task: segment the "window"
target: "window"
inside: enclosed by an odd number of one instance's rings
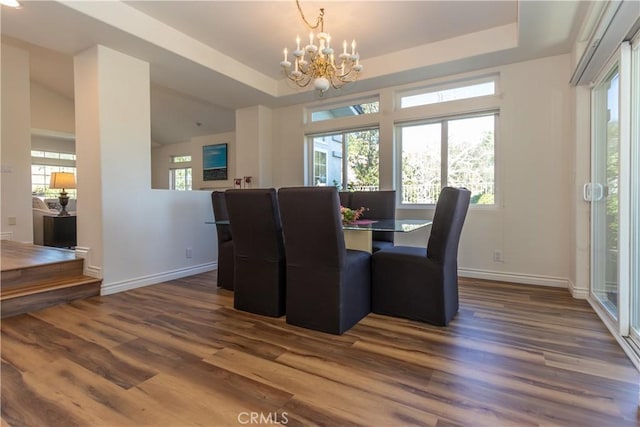
[[[191,166],[186,168],[182,168],[170,169],[170,189],[175,190],[187,191],[192,190],[192,170]]]
[[[449,118],[436,121],[428,121],[406,124],[398,126],[400,145],[400,166],[401,204],[435,204],[442,188],[446,186],[467,187],[472,193],[471,203],[479,205],[494,205],[495,193],[495,134],[497,113],[493,112],[479,115]]]
[[[335,186],[341,189],[348,189],[354,191],[373,191],[379,189],[379,132],[376,128],[311,136],[310,139],[314,155],[311,170],[314,176],[310,177],[312,185],[326,185]],[[322,171],[324,175],[324,182],[318,182],[317,178]],[[324,156],[317,154],[324,152]]]
[[[360,103],[352,103],[348,105],[336,106],[329,108],[325,108],[311,111],[311,121],[315,122],[344,117],[356,116],[364,114],[371,114],[379,112],[379,101],[375,100],[370,100]]]
[[[327,150],[314,149],[314,179],[313,181],[315,186],[326,186],[327,182]]]
[[[68,172],[76,174],[75,160],[76,154],[35,150],[31,150],[32,164],[32,194],[47,199],[54,199],[59,197],[60,190],[49,189],[50,177],[53,172]],[[77,198],[77,191],[74,189],[65,189],[69,197],[73,199]]]
[[[190,162],[192,161],[192,157],[189,155],[183,155],[179,156],[171,156],[171,163],[181,163]]]
[[[433,104],[478,97],[496,94],[496,77],[490,77],[492,78],[477,80],[461,86],[450,87],[449,85],[429,88],[402,94],[400,97],[400,108],[407,108],[417,106]]]

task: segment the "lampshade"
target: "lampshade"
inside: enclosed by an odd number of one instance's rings
[[[51,177],[49,188],[54,189],[76,189],[76,184],[75,176],[73,173],[65,172],[52,172]]]

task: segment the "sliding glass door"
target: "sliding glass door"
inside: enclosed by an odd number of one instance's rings
[[[591,200],[591,296],[609,319],[609,323],[620,336],[629,338],[640,346],[640,151],[638,141],[640,90],[640,57],[637,37],[633,47],[628,43],[623,43],[601,75],[592,91],[592,141],[591,182],[585,189],[585,197]]]
[[[632,268],[630,286],[631,295],[630,308],[631,318],[630,339],[634,341],[638,349],[640,349],[640,34],[637,34],[632,43],[631,56],[631,161],[631,216],[632,220],[631,229],[631,264]]]
[[[618,62],[608,69],[604,77],[593,91],[593,122],[592,181],[590,190],[592,226],[592,294],[613,318],[617,320],[619,313],[619,276],[618,271],[620,250],[619,239],[619,178],[620,174],[619,105],[619,85],[620,79]]]

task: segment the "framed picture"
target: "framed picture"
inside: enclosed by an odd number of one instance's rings
[[[228,144],[224,143],[225,144],[219,144],[203,146],[203,180],[205,181],[228,180],[228,168],[227,164],[228,160]]]

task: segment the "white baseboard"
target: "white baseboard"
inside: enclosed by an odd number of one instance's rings
[[[579,288],[571,281],[569,279],[569,289],[574,299],[587,299],[589,296],[589,289]]]
[[[13,240],[13,232],[0,232],[0,240]]]
[[[459,276],[463,277],[496,281],[501,281],[525,284],[565,288],[569,288],[569,280],[565,278],[546,276],[531,275],[509,272],[501,272],[485,270],[471,269],[458,269]]]
[[[213,262],[191,267],[174,270],[165,272],[122,281],[109,283],[103,283],[101,290],[101,295],[107,295],[134,289],[164,282],[217,269],[217,262]]]
[[[76,257],[84,259],[84,263],[83,274],[87,276],[96,278],[101,280],[102,276],[102,268],[97,266],[92,265],[91,254],[91,249],[87,247],[76,246],[75,251]]]

